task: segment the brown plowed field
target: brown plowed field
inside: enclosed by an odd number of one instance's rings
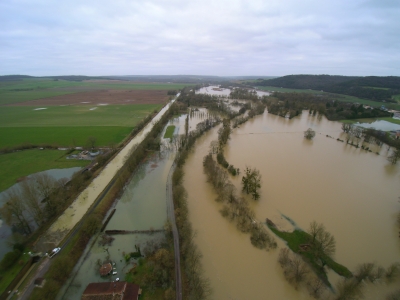
[[[88,91],[40,99],[23,102],[14,104],[10,104],[10,106],[40,106],[63,105],[82,105],[105,104],[160,104],[164,103],[168,98],[166,90],[100,90],[98,91]]]

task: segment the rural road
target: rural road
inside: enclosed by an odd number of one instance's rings
[[[175,164],[173,164],[170,170],[168,175],[166,187],[167,199],[167,211],[168,217],[171,223],[174,243],[175,270],[176,292],[176,300],[182,300],[182,290],[180,262],[179,234],[177,229],[175,220],[174,207],[172,193],[172,176],[175,169]]]

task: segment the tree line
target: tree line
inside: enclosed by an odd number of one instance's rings
[[[315,115],[317,114],[324,115],[330,120],[356,119],[369,118],[392,117],[391,113],[378,109],[370,108],[366,108],[361,104],[358,105],[339,101],[329,95],[315,95],[304,93],[282,93],[274,92],[271,96],[265,97],[263,101],[267,104],[268,112],[274,114],[284,117],[292,118],[302,113],[303,110],[308,109],[310,114]]]
[[[394,96],[400,94],[400,77],[391,76],[385,77],[379,77],[375,76],[363,77],[333,76],[327,75],[289,75],[283,77],[266,80],[257,81],[257,85],[262,86],[271,86],[298,89],[305,89],[320,90],[326,92],[348,95],[380,102],[397,102],[391,98]]]
[[[221,215],[234,223],[239,231],[250,234],[250,241],[255,247],[266,250],[275,249],[277,246],[275,239],[268,233],[265,227],[260,224],[255,218],[255,213],[249,206],[248,201],[244,198],[237,195],[236,189],[233,184],[229,181],[227,172],[220,168],[215,160],[213,159],[212,154],[209,154],[203,158],[203,167],[208,180],[212,185],[217,194],[216,201],[222,203]]]

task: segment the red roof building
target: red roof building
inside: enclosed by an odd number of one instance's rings
[[[140,286],[132,283],[122,282],[101,282],[99,283],[90,283],[86,288],[82,295],[81,300],[137,300],[139,296],[140,290]]]

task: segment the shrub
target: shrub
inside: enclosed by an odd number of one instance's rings
[[[0,263],[0,267],[5,270],[7,269],[11,266],[18,260],[22,253],[20,250],[16,249],[13,250],[13,251],[6,253],[4,257]]]

